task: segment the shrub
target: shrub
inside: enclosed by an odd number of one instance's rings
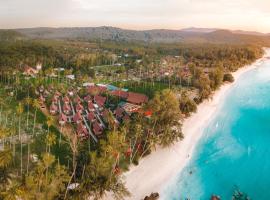
[[[233,78],[232,74],[228,73],[229,74],[225,74],[223,78],[223,81],[226,82],[234,82],[234,76]]]

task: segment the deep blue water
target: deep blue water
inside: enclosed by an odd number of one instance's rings
[[[176,181],[171,184],[164,190],[163,195],[167,200],[181,200],[187,198],[194,200],[209,200],[212,194],[218,194],[223,200],[230,200],[235,189],[245,192],[254,200],[270,200],[270,60],[267,60],[257,68],[242,74],[235,85],[229,90],[224,101],[220,106],[217,113],[204,131],[204,134],[198,144],[190,162],[182,172],[177,176]]]

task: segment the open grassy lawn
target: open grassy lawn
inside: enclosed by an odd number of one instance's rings
[[[135,81],[118,81],[111,84],[114,85],[118,87],[123,88],[129,89],[129,91],[141,93],[145,94],[151,98],[154,96],[155,92],[161,91],[162,90],[167,89],[169,88],[169,84],[157,82]]]

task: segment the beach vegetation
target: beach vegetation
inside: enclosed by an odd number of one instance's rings
[[[234,78],[232,74],[230,73],[226,73],[228,74],[224,74],[223,81],[226,82],[234,82]]]

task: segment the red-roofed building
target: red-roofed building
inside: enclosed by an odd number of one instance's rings
[[[79,102],[76,106],[76,112],[82,112],[84,108]]]
[[[77,113],[73,116],[73,121],[78,124],[82,122],[82,117],[80,113],[79,112]]]
[[[115,115],[118,120],[119,120],[120,118],[121,120],[124,115],[124,109],[120,108],[122,107],[117,107],[117,108],[114,112]]]
[[[59,123],[60,125],[64,125],[67,121],[67,116],[65,114],[61,113],[61,115],[59,117]]]
[[[88,103],[88,109],[91,113],[92,110],[92,112],[96,110],[95,109],[94,105],[91,101],[89,102]]]
[[[57,104],[58,102],[59,97],[56,95],[54,95],[52,99],[52,103]]]
[[[77,96],[74,98],[74,102],[78,104],[81,103],[81,100],[79,96]]]
[[[90,86],[86,89],[88,89],[89,94],[93,96],[103,93],[107,91],[107,88],[102,86]]]
[[[93,130],[94,134],[98,136],[102,134],[103,129],[100,124],[96,121],[93,123]]]
[[[138,104],[143,104],[147,102],[148,102],[148,97],[146,95],[132,92],[129,92],[128,95],[127,101],[131,103]]]
[[[89,134],[87,129],[86,126],[85,126],[81,123],[80,122],[77,126],[77,131],[76,132],[79,137],[84,137],[82,138],[88,137]]]
[[[128,97],[128,92],[120,90],[114,90],[116,91],[112,91],[110,94],[117,97],[124,99],[127,99]]]
[[[99,107],[103,107],[106,101],[106,97],[101,96],[97,95],[94,97],[94,99],[96,103]]]
[[[54,104],[51,104],[50,108],[50,112],[53,116],[54,115],[58,112],[58,107],[53,103]]]
[[[88,95],[84,97],[84,100],[87,102],[91,102],[92,101],[92,97],[89,95]]]
[[[68,96],[66,96],[63,98],[63,102],[67,104],[68,103],[70,102],[70,98],[69,100]]]
[[[103,118],[107,118],[109,114],[109,111],[106,109],[104,109],[101,114]]]
[[[96,119],[95,114],[93,112],[89,112],[87,118],[88,116],[88,120],[91,122],[95,121]]]
[[[67,115],[71,114],[71,110],[72,112],[70,105],[67,103],[66,102],[63,106],[63,112]]]

